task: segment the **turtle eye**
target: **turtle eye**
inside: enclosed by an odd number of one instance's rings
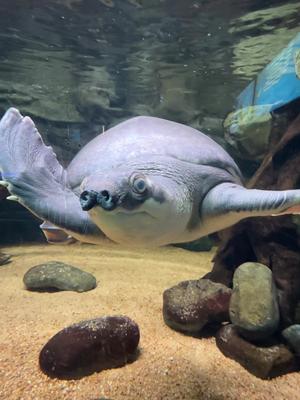
[[[131,182],[132,182],[132,187],[135,192],[139,194],[144,194],[147,189],[147,184],[146,179],[140,176],[136,176],[135,178],[134,176]]]

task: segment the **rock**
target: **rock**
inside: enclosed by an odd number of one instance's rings
[[[190,333],[198,333],[206,324],[227,321],[229,318],[228,312],[231,290],[224,285],[212,282],[207,279],[184,281],[175,286],[168,289],[163,293],[163,315],[165,323],[173,329]]]
[[[290,346],[295,352],[299,357],[300,353],[300,325],[298,324],[294,324],[296,325],[292,325],[282,331],[282,335],[286,340]]]
[[[221,352],[226,356],[235,360],[251,373],[260,378],[264,379],[273,378],[289,372],[295,371],[297,367],[295,357],[284,344],[270,344],[270,347],[255,345],[248,342],[238,335],[236,328],[232,325],[226,325],[219,331],[216,337],[216,343]]]
[[[244,159],[257,160],[262,160],[268,149],[272,127],[272,115],[270,111],[271,105],[250,106],[240,109],[230,113],[224,121],[225,139],[228,144],[234,148],[236,155]]]
[[[83,376],[109,368],[113,368],[122,366],[135,358],[140,335],[138,325],[128,317],[124,316],[106,316],[104,317],[82,321],[65,328],[52,337],[40,352],[39,363],[41,370],[46,374],[52,377],[65,378],[70,379]]]
[[[1,253],[0,251],[0,265],[4,265],[10,262],[10,260],[11,256],[9,254]]]
[[[300,238],[295,229],[287,230],[288,220],[277,227],[280,235],[276,236],[279,240],[273,243],[267,243],[265,246],[264,254],[261,252],[266,259],[269,251],[269,258],[272,268],[273,277],[277,287],[279,308],[281,319],[280,321],[282,329],[294,324],[300,323],[297,320],[297,304],[299,300],[300,284],[300,268],[299,270],[300,256],[299,247],[294,245]],[[288,244],[284,241],[287,233],[294,239],[288,242]],[[290,226],[292,226],[291,221],[290,222]]]
[[[258,263],[250,262],[245,263],[238,267],[234,274],[233,281],[233,290],[230,302],[229,312],[231,321],[236,327],[240,334],[246,338],[253,340],[265,339],[275,332],[278,327],[279,321],[279,313],[276,290],[272,277],[272,273],[270,269],[264,265]]]
[[[95,288],[97,284],[94,276],[77,268],[58,261],[52,261],[39,265],[33,267],[26,272],[24,276],[23,281],[27,289],[32,290],[69,290],[79,292],[84,292]]]

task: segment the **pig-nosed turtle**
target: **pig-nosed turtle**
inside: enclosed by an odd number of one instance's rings
[[[10,199],[16,200],[44,221],[42,228],[51,241],[61,241],[71,237],[85,242],[98,243],[104,235],[116,242],[144,246],[154,246],[191,241],[234,224],[244,218],[252,216],[278,215],[284,213],[300,213],[300,190],[278,191],[268,191],[243,188],[240,170],[231,157],[214,141],[199,131],[175,122],[151,117],[138,117],[127,120],[99,135],[79,151],[66,170],[58,162],[52,148],[45,145],[30,117],[23,117],[16,109],[12,108],[5,113],[0,123],[0,169],[2,176],[1,184],[6,186],[11,194]]]

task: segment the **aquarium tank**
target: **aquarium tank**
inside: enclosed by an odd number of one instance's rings
[[[275,0],[0,0],[0,303],[2,327],[0,335],[0,400],[144,400],[299,399],[300,377],[300,2]]]

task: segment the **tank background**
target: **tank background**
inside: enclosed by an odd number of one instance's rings
[[[46,6],[35,0],[25,4],[22,0],[3,0],[0,5],[0,116],[11,106],[18,107],[22,113],[30,115],[37,124],[46,143],[52,146],[62,164],[66,165],[83,145],[96,135],[123,120],[136,115],[151,115],[169,119],[190,125],[208,134],[224,146],[222,122],[227,113],[233,109],[236,98],[242,90],[294,35],[300,23],[300,2],[215,0],[209,2],[199,1],[163,0],[127,1],[115,0],[110,2],[98,0],[50,0]],[[18,204],[4,200],[0,204],[0,244],[45,240],[39,228],[40,221]],[[246,177],[252,175],[259,164],[237,159]]]

